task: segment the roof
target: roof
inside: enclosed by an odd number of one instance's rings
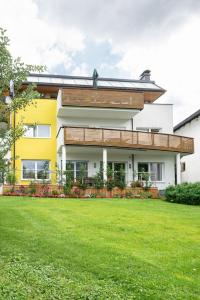
[[[28,77],[26,82],[23,82],[26,84],[31,83],[35,83],[38,85],[46,85],[66,87],[68,86],[89,87],[94,87],[93,83],[94,77],[72,76],[59,75],[45,74],[30,74]],[[149,80],[134,80],[126,79],[108,78],[98,77],[96,80],[96,88],[107,88],[128,89],[160,92],[164,93],[166,91],[159,86],[154,83],[156,82]]]
[[[200,115],[200,109],[198,110],[194,113],[179,123],[174,127],[174,131],[178,130],[179,129],[196,118],[198,118]]]

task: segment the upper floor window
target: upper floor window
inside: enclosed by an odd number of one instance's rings
[[[35,138],[50,138],[51,133],[50,130],[50,125],[32,125],[26,124],[25,126],[24,124],[25,134],[24,132],[24,137]]]
[[[141,127],[137,127],[136,130],[141,131],[149,132],[154,133],[159,133],[161,130],[161,128],[153,128]]]

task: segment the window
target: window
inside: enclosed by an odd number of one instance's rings
[[[121,180],[125,182],[126,180],[126,162],[116,162],[108,161],[107,166],[111,171],[112,169],[114,179],[117,181]],[[100,165],[100,170],[102,173],[103,169],[103,163],[101,160]]]
[[[30,125],[26,124],[28,125],[24,125],[25,133],[24,132],[24,137],[35,138],[50,138],[50,125]]]
[[[160,131],[161,130],[157,128],[154,128],[150,129],[150,132],[155,133],[159,133]]]
[[[86,161],[68,161],[66,165],[66,169],[72,171],[72,176],[74,180],[78,179],[80,175],[81,166],[82,168],[83,166],[85,173],[85,177],[88,177],[88,162]]]
[[[186,169],[186,164],[187,163],[183,162],[181,164],[181,172],[184,172]]]
[[[162,181],[163,179],[163,163],[158,163],[154,162],[148,163],[148,162],[146,163],[138,163],[138,179],[140,180],[144,180],[143,175],[144,173],[148,173],[151,181]]]
[[[35,180],[46,180],[50,179],[49,162],[48,160],[36,160],[38,161],[32,160],[23,160],[22,163],[22,179],[25,179],[30,180],[28,179]]]
[[[136,130],[141,131],[150,132],[155,133],[159,133],[161,130],[161,128],[151,128],[141,127],[137,127]]]

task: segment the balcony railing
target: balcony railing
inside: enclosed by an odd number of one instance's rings
[[[62,106],[67,106],[90,107],[109,108],[132,109],[137,109],[141,110],[144,106],[144,93],[142,92],[119,91],[109,90],[87,89],[75,88],[77,89],[69,88],[67,89],[62,89]]]
[[[168,134],[156,133],[150,133],[138,131],[120,130],[111,129],[79,127],[64,127],[64,143],[70,145],[80,145],[110,147],[122,148],[137,149],[143,149],[156,150],[176,152],[189,154],[194,152],[194,145],[193,138],[186,137]]]

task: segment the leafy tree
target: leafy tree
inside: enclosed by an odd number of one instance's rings
[[[6,34],[6,30],[0,28],[0,124],[4,126],[0,126],[0,172],[5,169],[9,165],[9,161],[5,159],[6,154],[7,154],[14,142],[22,136],[24,132],[22,124],[14,124],[12,127],[12,120],[10,123],[10,116],[17,113],[20,109],[25,109],[26,106],[31,104],[33,99],[39,98],[39,93],[35,89],[35,85],[30,85],[25,89],[22,88],[22,83],[27,80],[27,76],[32,72],[43,72],[45,69],[45,67],[37,65],[28,65],[22,62],[19,57],[14,59],[8,49],[9,45],[9,39]],[[15,86],[10,94],[10,87],[12,81]],[[7,123],[7,126],[4,125]]]

